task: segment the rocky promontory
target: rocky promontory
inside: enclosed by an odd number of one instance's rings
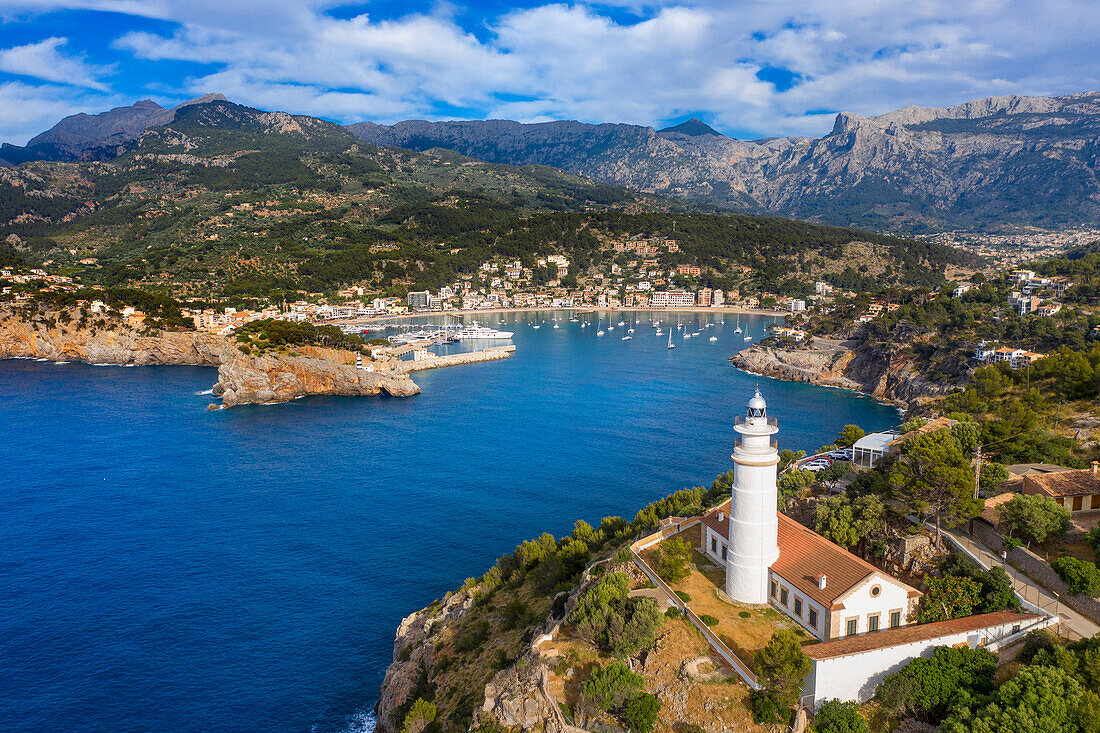
[[[307,395],[329,395],[374,396],[384,392],[390,396],[403,397],[418,394],[420,389],[407,374],[397,369],[380,368],[378,372],[355,368],[353,356],[347,351],[349,364],[316,354],[310,355],[307,348],[298,354],[270,353],[259,355],[247,355],[234,348],[225,354],[219,367],[218,380],[213,389],[214,395],[222,397],[222,406],[229,407],[243,403],[262,403],[286,401]]]
[[[796,381],[860,391],[878,399],[896,404],[906,409],[919,405],[929,398],[945,394],[959,385],[952,383],[933,382],[923,377],[907,355],[865,345],[858,346],[853,350],[840,343],[821,341],[810,345],[793,347],[757,344],[732,356],[730,360],[734,366],[747,372],[789,381]]]
[[[235,341],[213,333],[134,328],[118,318],[97,318],[94,325],[82,319],[78,310],[39,312],[5,306],[0,307],[0,357],[118,365],[187,365],[219,367],[213,394],[221,397],[224,408],[240,404],[287,401],[310,395],[372,396],[384,393],[400,397],[418,394],[420,390],[399,364],[379,363],[374,370],[356,369],[354,352],[304,347],[296,351],[271,351],[261,354],[244,354]]]

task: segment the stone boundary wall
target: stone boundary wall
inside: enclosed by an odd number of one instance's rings
[[[1088,596],[1072,593],[1066,584],[1043,558],[1023,547],[1018,547],[1008,552],[1007,557],[1010,564],[1048,590],[1056,594],[1062,602],[1096,623],[1100,623],[1100,600]],[[1003,538],[996,530],[985,522],[976,520],[973,524],[972,535],[997,555],[1004,551]]]

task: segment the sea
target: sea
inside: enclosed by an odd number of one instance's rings
[[[587,314],[574,321],[565,313],[481,315],[483,325],[514,332],[515,355],[506,360],[415,373],[423,394],[410,398],[311,397],[287,403],[208,411],[216,369],[193,367],[124,367],[0,360],[0,731],[275,731],[327,733],[374,730],[373,710],[400,619],[482,572],[520,542],[546,531],[566,535],[578,518],[596,524],[607,514],[631,518],[643,505],[683,487],[704,486],[732,467],[733,425],[758,384],[779,427],[780,446],[814,451],[850,422],[875,431],[898,423],[897,409],[851,392],[761,378],[735,370],[727,358],[750,343],[734,330],[739,325],[758,340],[771,319],[755,316],[653,313]]]

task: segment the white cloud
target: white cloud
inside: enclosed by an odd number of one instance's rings
[[[46,81],[104,91],[109,88],[99,79],[110,72],[111,68],[86,63],[83,59],[64,55],[61,50],[67,43],[67,38],[51,37],[39,42],[0,50],[0,70],[11,74],[27,76]]]
[[[18,82],[0,83],[0,140],[20,145],[24,144],[32,137],[56,124],[63,117],[80,112],[92,113],[124,103],[120,98],[63,86],[47,85],[36,86]]]
[[[566,118],[659,125],[693,113],[720,126],[752,135],[821,134],[831,127],[830,109],[877,115],[908,104],[943,106],[995,93],[1052,94],[1100,87],[1100,57],[1094,50],[1100,19],[1092,0],[857,0],[762,2],[629,0],[595,5],[549,3],[488,17],[441,0],[429,12],[386,18],[372,14],[338,20],[324,11],[344,3],[331,0],[0,0],[1,13],[35,14],[61,8],[103,9],[175,22],[172,33],[129,32],[103,42],[114,50],[147,61],[155,78],[158,60],[200,62],[208,70],[166,82],[181,97],[216,90],[244,104],[326,116],[343,121],[495,116],[534,121]],[[42,93],[55,94],[59,83],[102,89],[103,70],[61,55],[57,38],[17,49],[8,62],[55,83]],[[788,90],[760,80],[755,74],[765,66],[789,70],[800,81]],[[624,20],[616,4],[642,20]]]

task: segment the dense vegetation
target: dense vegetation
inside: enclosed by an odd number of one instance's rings
[[[364,345],[363,337],[352,334],[345,334],[337,326],[317,326],[308,322],[295,322],[273,319],[262,319],[250,322],[236,329],[234,335],[242,350],[263,351],[270,349],[290,346],[313,345],[335,348],[358,350]]]
[[[696,284],[734,288],[736,267],[753,267],[756,286],[803,293],[820,277],[842,282],[826,265],[841,260],[848,242],[865,241],[884,257],[889,271],[874,275],[877,282],[938,286],[945,264],[971,261],[967,254],[942,246],[772,217],[712,214],[695,206],[595,183],[545,167],[489,165],[441,150],[416,153],[364,144],[337,126],[303,117],[280,123],[259,112],[225,102],[187,107],[170,126],[149,131],[128,153],[109,163],[28,163],[10,172],[0,191],[0,237],[15,234],[36,262],[48,258],[89,280],[107,285],[169,285],[176,294],[282,296],[289,292],[326,292],[349,283],[366,283],[379,292],[395,294],[451,283],[494,256],[522,259],[530,267],[536,254],[564,253],[581,273],[614,257],[607,240],[646,237],[675,239],[680,251],[661,254],[661,267],[695,263],[708,271]],[[36,189],[49,190],[50,196],[30,195]]]

